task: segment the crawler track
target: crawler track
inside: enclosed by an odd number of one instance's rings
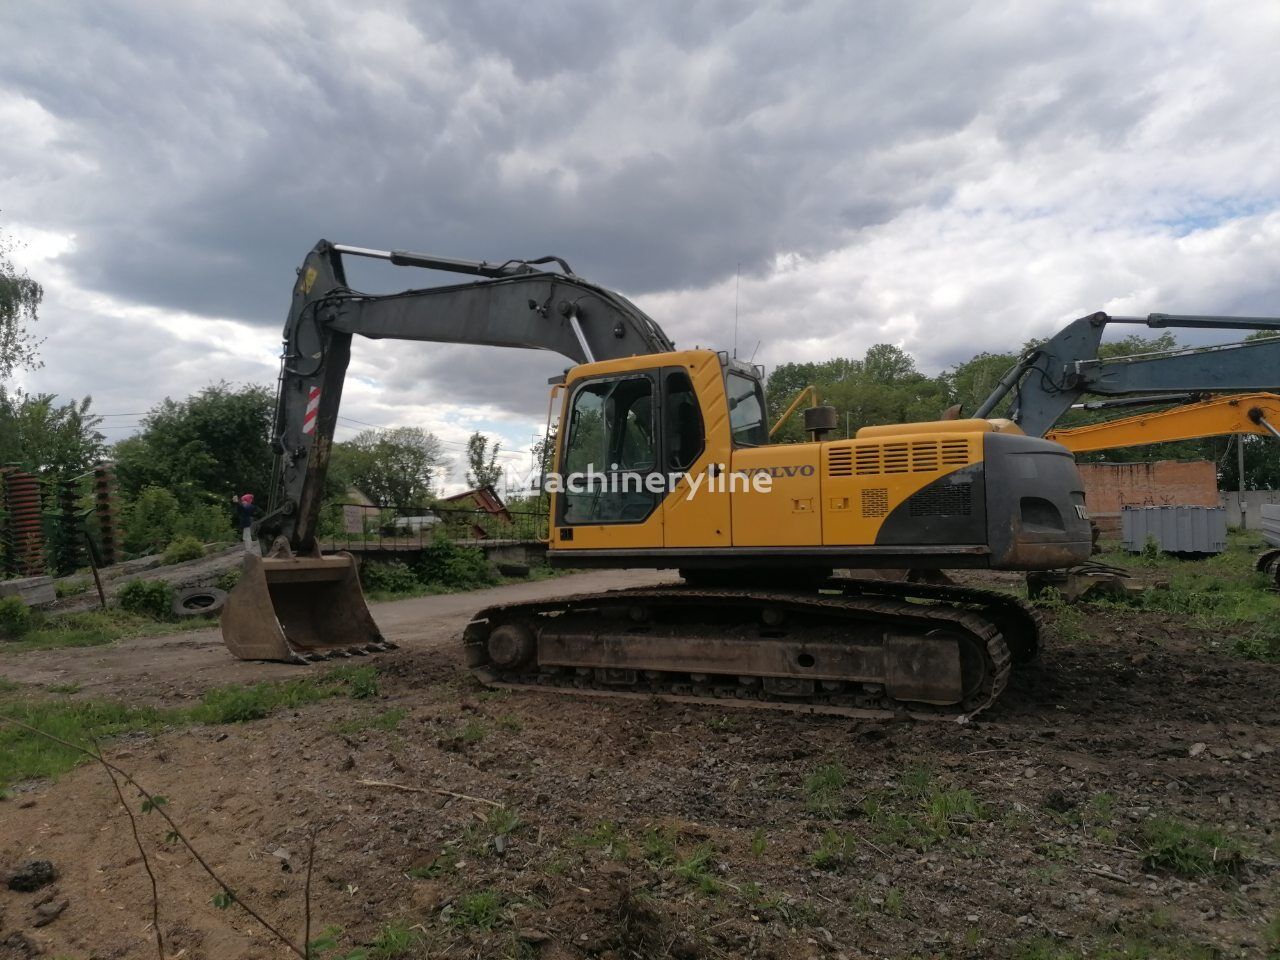
[[[1034,614],[1015,598],[980,590],[875,580],[831,579],[816,590],[712,589],[695,587],[645,588],[496,606],[480,611],[464,633],[467,663],[486,685],[588,695],[659,698],[685,702],[731,702],[740,706],[862,717],[910,716],[931,719],[966,720],[991,705],[1005,687],[1013,661],[1030,659],[1038,647],[1038,626]]]

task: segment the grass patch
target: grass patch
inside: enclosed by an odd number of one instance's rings
[[[698,887],[703,893],[714,894],[719,893],[720,885],[714,878],[711,867],[711,861],[715,851],[710,843],[703,843],[694,848],[688,855],[678,859],[674,866],[674,871],[677,876]]]
[[[1147,821],[1143,826],[1137,839],[1143,852],[1143,862],[1146,869],[1165,870],[1187,878],[1195,879],[1215,875],[1233,875],[1238,872],[1245,855],[1241,844],[1215,827],[1190,825],[1172,819],[1160,817]]]
[[[23,700],[0,703],[0,717],[18,720],[62,739],[92,748],[91,738],[99,739],[130,732],[156,732],[172,721],[165,712],[107,701]],[[0,722],[0,786],[27,779],[59,776],[84,761],[84,755],[31,732]]]
[[[77,693],[81,690],[81,684],[77,682],[71,682],[69,683],[48,685],[45,689],[51,693],[58,694],[71,695]],[[0,686],[0,691],[4,688]]]
[[[967,789],[952,789],[939,784],[928,770],[913,770],[906,773],[897,787],[867,797],[862,803],[862,812],[874,830],[873,839],[880,844],[904,846],[922,851],[959,836],[970,836],[976,823],[992,820],[992,811]]]
[[[331,729],[335,732],[341,734],[351,734],[373,730],[388,732],[396,729],[400,723],[407,715],[407,710],[403,708],[396,708],[369,715],[355,718],[335,724]]]
[[[503,921],[503,900],[497,892],[490,890],[485,890],[459,896],[450,907],[446,908],[447,914],[446,921],[449,925],[458,929],[492,930]]]
[[[92,741],[132,732],[152,732],[193,723],[221,724],[260,719],[281,708],[300,706],[330,697],[345,695],[357,698],[376,688],[376,669],[371,667],[337,669],[319,677],[280,682],[264,682],[248,686],[228,686],[210,690],[195,708],[166,710],[132,706],[116,701],[13,696],[0,700],[0,718],[14,718],[64,740],[92,748]],[[58,776],[87,759],[83,754],[11,725],[0,723],[0,786],[26,779]]]
[[[833,819],[839,816],[843,811],[842,793],[847,780],[846,770],[838,763],[821,765],[807,777],[805,783],[806,805],[809,811]]]
[[[421,942],[421,937],[417,932],[402,924],[388,924],[382,928],[376,937],[369,943],[368,954],[369,960],[394,960],[409,955]]]
[[[1254,570],[1253,563],[1265,544],[1251,532],[1231,531],[1228,535],[1228,549],[1222,553],[1202,560],[1184,560],[1166,555],[1130,554],[1112,550],[1100,555],[1098,559],[1118,566],[1149,571],[1168,581],[1168,589],[1150,589],[1125,601],[1109,601],[1101,605],[1145,609],[1190,617],[1198,628],[1207,634],[1247,632],[1228,641],[1225,650],[1246,659],[1272,661],[1280,660],[1280,632],[1274,625],[1280,621],[1280,595],[1273,591],[1268,577]]]
[[[642,838],[642,855],[645,860],[652,865],[658,867],[673,865],[676,861],[676,836],[674,830],[653,828],[646,831]]]
[[[603,821],[589,832],[575,837],[575,842],[580,846],[601,851],[607,856],[622,860],[629,858],[631,851],[630,839],[624,830],[615,821]]]
[[[406,872],[408,876],[415,879],[434,879],[455,873],[460,858],[458,850],[452,846],[447,846],[442,852],[435,857],[426,865],[412,868]]]
[[[818,847],[809,856],[809,863],[815,868],[825,870],[837,870],[850,861],[858,840],[852,834],[844,833],[829,828],[824,834]]]
[[[185,618],[178,622],[159,622],[147,616],[118,609],[110,609],[58,615],[36,614],[33,618],[33,627],[19,640],[0,643],[0,654],[43,649],[88,647],[108,644],[119,640],[162,635],[210,628],[210,622],[200,618]]]
[[[242,722],[264,718],[280,708],[295,708],[335,696],[345,695],[355,699],[365,699],[378,693],[376,667],[338,667],[317,678],[310,677],[287,681],[264,681],[248,686],[236,685],[214,688],[202,696],[201,704],[190,711],[190,719],[196,722],[216,724]]]

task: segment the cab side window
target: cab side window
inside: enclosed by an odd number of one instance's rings
[[[668,471],[686,471],[700,456],[705,446],[703,424],[694,387],[688,374],[683,370],[667,371],[663,378],[664,431],[667,451],[665,466]]]
[[[762,389],[758,381],[731,371],[726,378],[726,388],[730,417],[730,429],[735,445],[758,446],[768,444],[768,438]]]

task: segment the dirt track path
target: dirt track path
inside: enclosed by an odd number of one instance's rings
[[[307,673],[310,668],[285,664],[237,661],[226,652],[216,626],[206,630],[124,641],[110,646],[38,651],[7,656],[0,663],[0,675],[14,681],[40,685],[79,683],[82,693],[146,703],[196,696],[211,687],[224,684],[286,678]],[[385,636],[407,648],[423,649],[454,642],[474,612],[495,603],[548,598],[595,591],[647,585],[675,579],[671,572],[630,570],[590,572],[481,590],[372,604],[371,609]]]

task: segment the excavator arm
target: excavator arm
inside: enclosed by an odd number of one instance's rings
[[[385,338],[550,350],[578,363],[671,351],[674,347],[658,324],[621,295],[578,278],[560,257],[492,264],[318,242],[299,269],[286,326],[272,444],[281,462],[281,482],[259,529],[285,538],[295,552],[312,553],[353,334],[375,339]],[[469,283],[413,289],[385,295],[361,294],[347,286],[344,256],[381,259],[397,265],[476,276]],[[541,269],[550,263],[559,270]]]
[[[1268,392],[1215,397],[1204,401],[1094,424],[1049,431],[1045,438],[1061,444],[1074,453],[1079,453],[1232,434],[1249,433],[1280,438],[1280,396]]]
[[[1098,357],[1103,332],[1109,324],[1142,324],[1154,329],[1169,328],[1280,331],[1280,318],[1153,314],[1143,317],[1113,317],[1101,312],[1073,321],[1045,343],[1030,350],[1004,376],[973,416],[980,418],[990,417],[1007,397],[1013,401],[1009,416],[1027,435],[1044,437],[1065,412],[1086,395],[1121,396],[1164,394],[1173,391],[1232,391],[1271,390],[1280,386],[1280,337],[1106,359]]]
[[[316,533],[353,336],[514,347],[550,350],[578,363],[671,351],[674,347],[657,324],[624,297],[578,278],[563,260],[553,257],[493,264],[319,242],[300,266],[286,323],[272,439],[278,463],[268,513],[258,524],[259,535],[275,537],[267,557],[247,553],[241,578],[225,604],[220,624],[227,648],[239,658],[306,662],[337,655],[356,655],[388,648],[364,601],[354,558],[349,552],[320,556]],[[385,295],[360,294],[347,284],[343,256],[374,258],[395,264],[473,276],[469,283],[412,289]]]

